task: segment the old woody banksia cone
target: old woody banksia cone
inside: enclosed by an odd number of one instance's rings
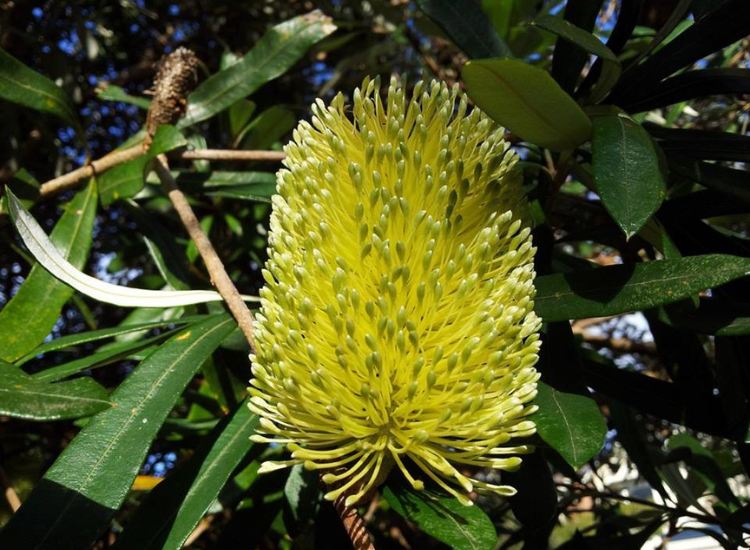
[[[358,501],[396,465],[414,488],[421,489],[428,477],[467,505],[472,503],[466,494],[474,490],[513,495],[512,487],[487,483],[460,473],[468,466],[515,470],[522,460],[517,456],[533,449],[514,440],[534,433],[535,425],[526,417],[535,411],[539,319],[533,311],[533,254],[526,203],[515,158],[499,127],[476,108],[467,114],[467,97],[441,83],[417,84],[410,102],[397,80],[391,80],[385,106],[379,96],[379,81],[367,79],[354,94],[353,121],[340,93],[328,107],[317,99],[312,124],[302,121],[285,149],[288,157],[278,176],[278,194],[273,199],[269,253],[256,338],[250,408],[262,417],[255,441],[285,444],[293,459],[263,464],[262,472],[295,464],[323,471],[329,500],[347,493],[347,505]]]

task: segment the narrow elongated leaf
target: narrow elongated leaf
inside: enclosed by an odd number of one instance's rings
[[[123,307],[173,307],[224,300],[218,292],[210,291],[161,291],[137,289],[106,283],[83,273],[67,262],[50,241],[40,226],[12,194],[8,193],[10,211],[15,225],[24,243],[41,266],[57,279],[84,294],[99,301]],[[242,296],[246,301],[258,301],[256,297]],[[90,243],[91,235],[89,229],[88,239]]]
[[[62,350],[84,344],[135,332],[165,327],[172,324],[179,325],[203,319],[203,316],[192,316],[178,319],[136,324],[116,327],[63,336],[42,344],[27,355],[15,362],[15,366],[20,366],[32,359],[40,355],[54,351]]]
[[[0,365],[0,414],[18,418],[42,421],[73,419],[91,415],[111,407],[106,390],[90,378],[81,378],[62,383],[54,384],[38,381],[12,365]]]
[[[631,311],[637,311],[679,301],[707,288],[713,288],[746,275],[750,274],[750,259],[727,255],[706,255],[637,264],[610,266],[587,271],[550,275],[538,277],[535,282],[537,293],[535,301],[535,311],[547,322],[614,315]]]
[[[728,195],[750,205],[750,171],[744,170],[738,170],[719,165],[679,156],[673,155],[668,158],[671,171],[699,183],[708,188]]]
[[[188,96],[188,110],[184,119],[180,120],[179,127],[183,128],[207,119],[228,108],[236,102],[248,96],[265,83],[283,74],[298,62],[308,50],[313,45],[333,32],[336,28],[331,19],[316,10],[306,15],[296,17],[272,28],[242,59],[209,78]]]
[[[660,311],[660,320],[670,326],[677,329],[700,334],[707,334],[719,336],[737,336],[750,334],[750,308],[742,304],[722,302],[712,299],[701,299],[699,308],[688,311],[665,308]]]
[[[711,68],[707,69],[688,71],[662,81],[647,97],[638,101],[630,102],[625,98],[622,104],[628,111],[633,113],[649,111],[661,107],[692,99],[715,95],[738,95],[750,93],[750,69],[724,68]]]
[[[148,110],[151,104],[151,99],[129,95],[122,87],[112,84],[108,84],[104,87],[96,90],[97,95],[100,99],[126,103],[134,105],[144,110]]]
[[[672,129],[663,128],[647,122],[644,126],[657,140],[660,146],[668,156],[677,155],[699,159],[714,160],[742,161],[750,162],[750,137],[742,134],[704,130]]]
[[[552,76],[566,92],[572,93],[576,85],[587,60],[586,52],[581,50],[578,44],[568,36],[552,31],[559,36],[555,44],[551,70]],[[557,20],[551,23],[554,27],[570,27],[588,35],[594,28],[598,14],[603,0],[568,0],[564,6],[563,18],[553,17]],[[544,16],[540,19],[552,18],[552,16]],[[579,34],[574,29],[573,34]]]
[[[578,51],[568,52],[569,48],[559,49],[564,45],[571,44],[584,52],[596,55],[604,63],[599,80],[594,89],[594,96],[590,101],[594,103],[605,96],[618,80],[621,73],[620,63],[616,55],[594,35],[566,20],[552,16],[541,16],[533,24],[545,30],[555,34],[565,42],[558,41],[555,51],[555,60],[562,59],[561,65],[567,67],[572,63],[569,55]],[[567,82],[567,86],[561,84],[564,90],[572,90],[580,71],[586,60],[586,55],[582,55],[580,64],[577,68],[577,72],[570,77],[566,71],[563,77]],[[598,9],[593,11],[595,20]],[[553,77],[555,72],[553,63]],[[597,3],[589,3],[590,6]],[[566,9],[571,8],[570,4]]]
[[[63,307],[73,294],[73,290],[56,280],[42,266],[37,264],[31,270],[29,275],[17,292],[0,313],[0,358],[9,361],[14,361],[34,349],[49,334],[59,317]],[[55,250],[56,255],[69,265],[81,268],[85,264],[92,241],[93,225],[96,212],[96,185],[90,183],[77,193],[67,206],[66,210],[55,226],[50,238],[44,235],[47,247]],[[9,190],[7,194],[10,212],[14,211],[16,205],[23,210],[23,206]]]
[[[243,402],[231,418],[218,424],[193,456],[167,479],[156,487],[130,520],[121,537],[113,548],[117,550],[179,550],[211,505],[232,473],[254,445],[249,439],[253,432],[258,419]]]
[[[461,72],[470,96],[482,110],[499,123],[525,140],[556,151],[572,150],[590,137],[591,123],[586,115],[571,97],[563,91],[547,72],[521,61],[510,59],[488,59],[468,62]]]
[[[578,469],[599,452],[604,444],[607,430],[606,423],[598,407],[592,398],[583,395],[561,392],[542,382],[538,382],[538,394],[534,401],[539,408],[532,418],[536,425],[539,436],[560,454],[571,467]]]
[[[46,77],[28,67],[0,48],[0,98],[18,104],[40,111],[47,112],[62,118],[65,122],[81,133],[77,115],[70,99],[63,90]]]
[[[125,498],[156,434],[170,410],[199,367],[236,326],[228,315],[219,315],[184,330],[148,357],[118,388],[111,397],[114,407],[94,417],[65,449],[18,511],[0,533],[0,547],[7,548],[78,550],[89,547],[109,522]]]
[[[497,535],[493,523],[478,506],[464,506],[453,496],[430,489],[416,491],[399,476],[395,479],[391,478],[383,491],[383,495],[393,510],[416,525],[424,532],[458,550],[492,550],[497,543]]]
[[[432,20],[439,25],[454,42],[461,49],[471,58],[511,57],[512,53],[503,39],[499,36],[492,23],[477,2],[473,0],[417,0],[420,9]]]
[[[655,148],[647,131],[625,114],[618,114],[611,116],[596,117],[593,122],[594,127],[592,143],[594,177],[597,191],[606,209],[625,234],[628,239],[641,229],[661,204],[666,194],[666,187],[659,168],[659,161]]]
[[[533,529],[543,529],[557,518],[557,495],[552,474],[541,450],[537,449],[534,453],[523,456],[521,467],[517,472],[503,472],[503,481],[519,489],[518,493],[510,499],[510,505],[514,515],[525,527]]]
[[[629,73],[617,91],[617,100],[627,99],[630,94],[634,97],[646,97],[654,88],[658,82],[704,57],[713,53],[745,37],[750,31],[750,4],[744,0],[730,0],[698,21],[691,27],[663,47]],[[682,5],[686,11],[690,1],[683,0]]]
[[[144,340],[137,340],[113,343],[103,347],[96,352],[74,360],[47,368],[35,374],[34,378],[41,381],[57,381],[93,368],[104,366],[126,358],[144,350],[148,350],[173,335],[175,331],[170,331]]]

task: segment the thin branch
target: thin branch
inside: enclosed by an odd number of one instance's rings
[[[375,550],[371,537],[365,526],[365,522],[358,512],[356,506],[347,506],[345,502],[349,492],[344,492],[335,499],[334,506],[340,517],[355,550]]]
[[[144,146],[140,144],[124,150],[112,153],[87,165],[51,180],[41,185],[40,190],[40,198],[45,198],[76,187],[84,180],[96,175],[99,175],[116,166],[135,159],[145,154]],[[169,158],[176,160],[208,160],[280,162],[286,158],[285,153],[276,151],[250,150],[246,151],[231,150],[198,149],[200,150],[190,150],[176,151],[169,153]]]
[[[143,146],[140,144],[133,147],[120,151],[112,153],[94,161],[87,165],[48,181],[40,186],[40,197],[42,198],[68,190],[77,186],[81,181],[102,173],[118,165],[135,159],[141,156],[145,153]]]
[[[185,196],[179,189],[175,180],[169,170],[166,157],[160,154],[155,160],[155,170],[161,182],[190,237],[195,244],[210,276],[211,282],[224,299],[251,347],[255,353],[255,347],[253,325],[254,320],[251,313],[234,284],[228,275],[222,262],[200,224]]]
[[[584,331],[578,332],[581,334],[583,341],[596,348],[607,348],[620,353],[637,353],[651,355],[657,354],[656,346],[654,342],[640,342],[625,338],[617,338],[606,335],[597,335]]]
[[[172,159],[193,160],[217,160],[240,161],[257,161],[280,162],[286,158],[286,154],[278,151],[269,151],[255,150],[257,151],[199,149],[195,150],[184,151],[169,155]]]

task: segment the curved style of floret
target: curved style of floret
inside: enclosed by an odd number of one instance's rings
[[[278,172],[278,194],[274,198],[262,307],[256,323],[257,356],[253,356],[250,408],[262,418],[255,441],[284,443],[292,460],[264,463],[263,472],[294,464],[322,470],[330,500],[346,492],[348,505],[356,502],[396,466],[416,490],[429,478],[466,504],[472,504],[466,493],[485,490],[511,496],[515,489],[470,478],[460,470],[482,467],[514,471],[530,447],[513,440],[533,434],[536,426],[527,417],[537,409],[531,402],[536,395],[539,318],[534,313],[533,252],[520,171],[514,168],[516,158],[499,127],[476,108],[468,113],[466,96],[442,83],[416,84],[411,102],[396,79],[390,83],[385,104],[381,100],[378,80],[367,80],[355,92],[352,119],[340,93],[328,106],[317,99],[312,123],[301,122],[287,147],[286,168]]]

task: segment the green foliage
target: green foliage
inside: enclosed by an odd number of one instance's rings
[[[750,4],[746,0],[655,2],[636,0],[419,0],[413,8],[394,3],[312,2],[326,12],[303,13],[303,3],[182,3],[144,8],[125,2],[103,8],[84,1],[87,10],[29,12],[17,2],[0,13],[0,113],[3,117],[3,180],[18,199],[2,196],[0,351],[0,484],[13,486],[24,504],[14,515],[0,503],[0,548],[121,549],[235,548],[334,549],[343,535],[334,507],[322,498],[318,472],[299,468],[258,475],[262,459],[286,460],[288,450],[250,443],[258,419],[247,409],[250,349],[221,303],[179,302],[156,308],[131,302],[127,311],[91,296],[84,283],[76,292],[43,268],[51,249],[45,234],[71,266],[134,292],[210,289],[210,277],[150,166],[155,155],[187,148],[280,150],[314,98],[343,93],[347,101],[364,76],[402,74],[410,84],[425,74],[461,82],[474,103],[505,128],[519,155],[535,223],[536,311],[545,322],[534,434],[519,470],[498,474],[519,493],[506,499],[477,494],[474,507],[465,507],[435,486],[419,492],[395,474],[362,506],[377,548],[635,548],[685,530],[685,519],[702,522],[701,533],[725,548],[743,547],[750,515],[746,494],[750,424],[750,290],[750,198],[748,114],[741,96],[750,93]],[[276,163],[186,160],[170,155],[170,169],[240,291],[253,295],[262,286],[271,198],[276,191]],[[144,135],[126,124],[144,124],[155,59],[181,41],[201,57],[200,83],[188,98],[187,115],[174,126],[160,127],[147,154],[81,182],[74,192],[51,196],[38,184],[70,171],[89,158],[140,144]],[[617,469],[634,473],[626,498],[608,476]],[[467,473],[498,484],[497,474],[466,465]],[[17,214],[25,208],[41,227],[31,232]],[[16,227],[25,240],[36,235],[47,254],[18,240]]]

